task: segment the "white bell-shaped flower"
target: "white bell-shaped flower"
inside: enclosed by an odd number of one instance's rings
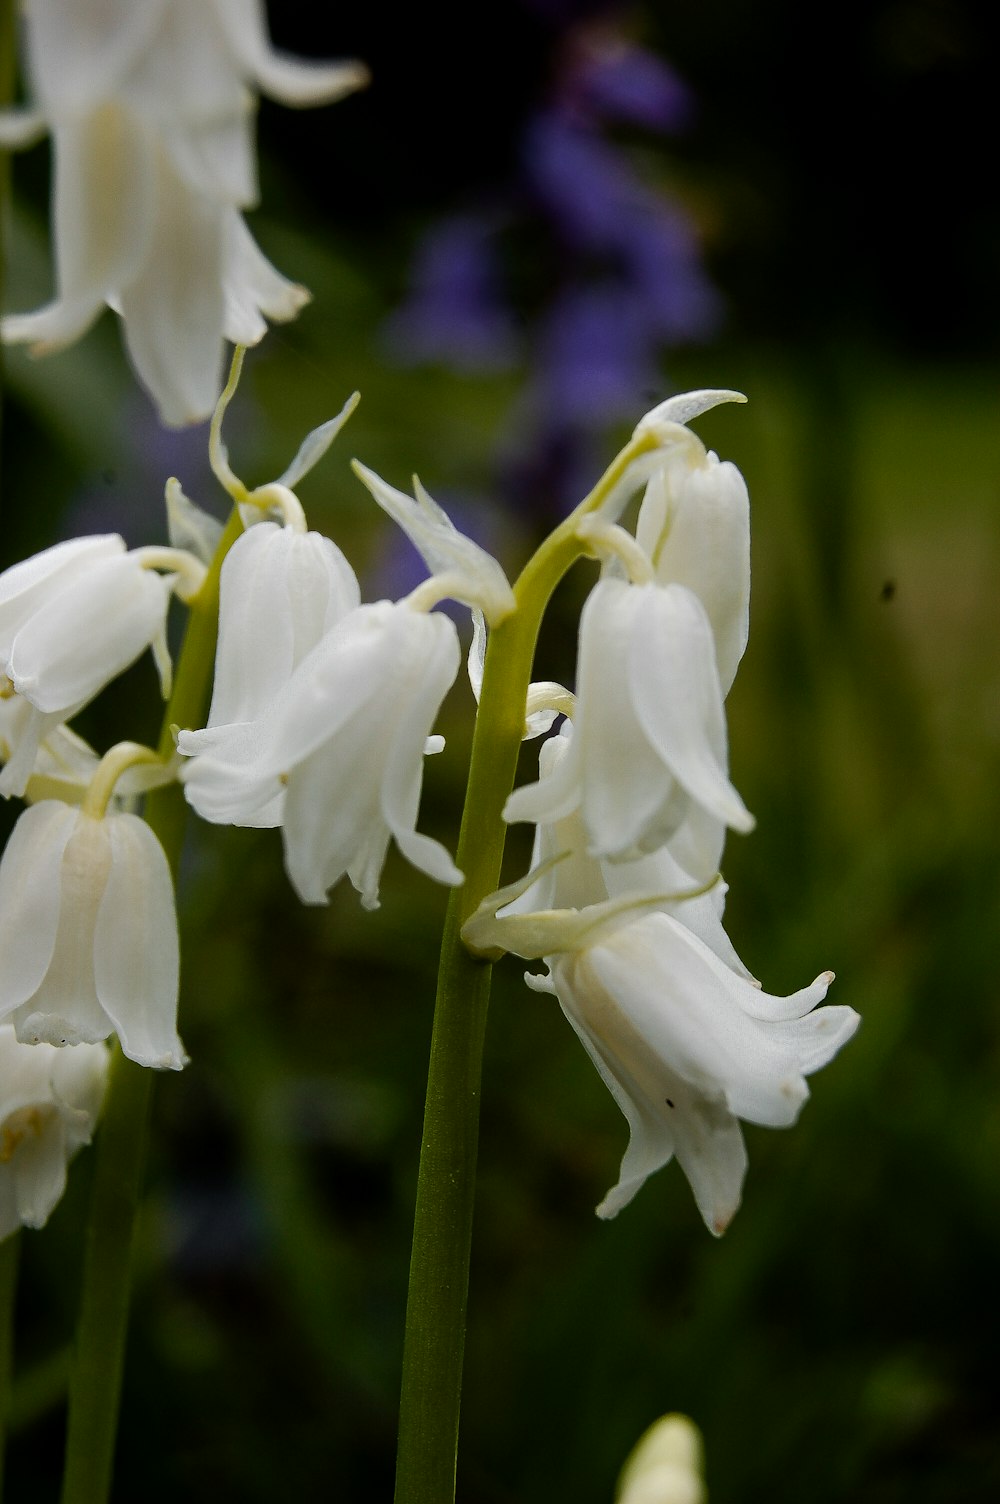
[[[255,86],[295,106],[333,101],[367,82],[367,71],[358,64],[301,62],[269,47],[260,0],[60,0],[27,0],[28,61],[38,108],[0,113],[0,143],[20,147],[51,127],[55,153],[53,216],[58,293],[53,302],[31,314],[8,316],[0,326],[5,341],[30,343],[40,354],[80,338],[106,304],[122,315],[129,355],[167,423],[180,424],[208,417],[219,391],[224,339],[254,344],[265,334],[265,318],[291,319],[309,299],[308,291],[282,277],[259,251],[239,212],[258,197],[252,128]]]
[[[226,555],[220,579],[219,633],[212,702],[207,723],[208,728],[254,720],[269,708],[300,662],[335,624],[360,604],[360,591],[355,573],[338,546],[321,534],[263,520],[246,530]]]
[[[581,615],[574,733],[570,749],[550,776],[514,791],[504,810],[506,820],[551,823],[580,810],[592,857],[630,860],[676,839],[681,843],[674,853],[696,881],[706,881],[718,869],[720,823],[746,832],[754,822],[728,777],[726,727],[711,627],[699,599],[683,585],[637,585],[606,576],[593,588]]]
[[[669,844],[652,853],[630,861],[603,861],[588,854],[586,831],[578,808],[562,819],[536,827],[530,870],[541,869],[536,879],[502,911],[505,915],[529,914],[535,911],[582,909],[631,896],[638,900],[660,895],[662,910],[684,924],[736,973],[752,981],[750,973],[739,958],[722,924],[727,885],[720,877],[705,891],[697,891],[700,885],[684,867]],[[574,723],[566,719],[557,735],[550,737],[539,750],[540,781],[551,778],[571,748]],[[721,856],[724,828],[716,821],[716,865]]]
[[[68,719],[151,646],[165,691],[169,683],[170,662],[166,644],[166,617],[173,580],[154,571],[143,551],[128,552],[120,536],[108,534],[58,545],[0,574],[0,692],[17,694],[34,707],[11,758],[0,777],[0,794],[23,794],[41,740],[60,723]]]
[[[628,924],[592,946],[556,957],[551,978],[564,1012],[629,1123],[631,1137],[617,1183],[598,1208],[598,1216],[612,1217],[633,1198],[648,1176],[676,1155],[709,1230],[721,1235],[739,1207],[747,1159],[738,1119],[776,1128],[793,1125],[809,1092],[804,1078],[824,1066],[857,1029],[859,1016],[847,1006],[817,1007],[827,993],[831,972],[789,997],[774,997],[739,977],[677,920],[655,913]]]
[[[721,690],[726,697],[746,646],[749,628],[750,575],[750,528],[749,499],[745,483],[737,467],[698,447],[661,468],[649,481],[638,516],[636,538],[652,562],[658,583],[684,585],[699,598],[712,625]]]
[[[545,958],[549,975],[525,977],[535,990],[554,994],[629,1123],[631,1135],[618,1182],[596,1210],[601,1217],[612,1217],[632,1199],[647,1177],[676,1155],[709,1230],[721,1234],[739,1206],[747,1159],[738,1120],[776,1127],[792,1125],[809,1093],[804,1078],[826,1064],[858,1027],[858,1014],[843,1005],[819,1008],[834,974],[825,971],[811,985],[785,998],[767,994],[664,908],[661,898],[628,895],[586,907],[515,912],[517,898],[530,888],[526,878],[488,896],[462,928],[462,937],[475,954],[492,958],[506,950],[529,959]]]
[[[82,1045],[72,1050],[19,1043],[11,1025],[0,1025],[0,1240],[22,1227],[42,1228],[65,1189],[68,1162],[78,1148],[90,1141],[103,1101],[108,1068],[108,1052],[104,1044]]]
[[[216,823],[252,824],[279,799],[287,872],[298,894],[306,903],[323,903],[330,888],[346,873],[369,909],[377,906],[379,878],[391,838],[414,865],[443,883],[463,880],[443,845],[415,830],[422,779],[422,765],[433,720],[458,671],[460,653],[455,625],[442,613],[421,611],[405,600],[360,606],[338,621],[299,665],[265,716],[243,729],[242,737],[220,740],[212,730],[180,733],[177,749],[192,760],[181,770],[187,799],[202,817]]]
[[[176,1030],[179,963],[178,939],[172,879],[164,852],[149,826],[135,815],[110,811],[101,819],[55,800],[46,800],[22,812],[0,862],[0,1019],[11,1021],[21,1042],[72,1045],[97,1042],[116,1032],[125,1055],[143,1065],[180,1070],[186,1058]]]

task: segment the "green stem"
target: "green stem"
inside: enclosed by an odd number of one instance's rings
[[[10,1423],[13,1380],[14,1336],[14,1315],[21,1236],[16,1231],[0,1243],[0,1504],[3,1497],[3,1472],[7,1431]]]
[[[131,1274],[144,1172],[154,1077],[150,1070],[124,1058],[116,1042],[102,1121],[95,1147],[94,1181],[85,1250],[81,1300],[69,1387],[69,1413],[62,1504],[106,1504],[111,1490],[131,1290]],[[202,589],[193,601],[170,700],[165,713],[160,748],[164,756],[173,752],[172,726],[200,725],[212,672],[217,628],[219,576],[224,555],[243,529],[235,508]],[[146,819],[161,842],[176,880],[185,827],[185,806],[179,786],[151,792],[146,801]]]
[[[454,1497],[478,1135],[483,1047],[492,965],[471,955],[462,942],[459,930],[483,898],[498,887],[506,833],[502,811],[513,784],[524,727],[525,705],[541,618],[557,583],[585,550],[575,530],[582,516],[597,510],[633,460],[658,445],[652,436],[642,436],[621,452],[593,491],[535,553],[514,587],[518,609],[490,632],[457,857],[466,881],[451,893],[445,920],[432,1036],[415,1212],[403,1357],[395,1504],[450,1504]]]

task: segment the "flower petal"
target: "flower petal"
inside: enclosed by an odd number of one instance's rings
[[[22,812],[0,860],[0,954],[4,959],[0,972],[0,1019],[7,1016],[37,992],[52,960],[59,920],[61,883],[60,874],[64,851],[76,825],[76,811],[56,801],[44,801]]]
[[[182,1069],[187,1059],[176,1030],[179,965],[178,937],[172,877],[162,847],[145,821],[131,814],[108,815],[104,821],[111,849],[111,864],[107,884],[99,907],[94,936],[94,974],[98,997],[117,1032],[124,1055],[140,1064],[159,1069]]]
[[[214,0],[214,10],[227,35],[232,50],[244,70],[266,94],[292,106],[307,106],[334,102],[368,83],[370,75],[363,64],[354,61],[321,63],[301,59],[274,49],[267,35],[264,8],[260,0]]]
[[[236,343],[250,345],[257,344],[266,332],[265,317],[283,323],[292,320],[311,299],[308,289],[285,278],[261,252],[242,217],[235,209],[226,208],[223,219],[224,244],[223,273],[224,315],[223,326],[226,338]]]
[[[750,576],[750,532],[749,499],[745,482],[736,467],[708,453],[702,465],[680,464],[662,469],[649,482],[638,516],[636,540],[653,562],[659,584],[681,584],[691,590],[702,603],[712,627],[722,695],[727,695],[747,643],[749,624]]]
[[[651,745],[692,799],[733,828],[748,832],[755,822],[725,773],[725,721],[710,625],[699,599],[683,586],[624,587],[642,592],[635,628],[630,641],[627,671],[636,716]]]
[[[111,91],[149,42],[168,0],[71,0],[31,0],[27,7],[30,32],[29,58],[35,88],[48,114],[58,120],[94,109]]]
[[[16,690],[43,712],[62,714],[65,719],[138,658],[162,629],[170,596],[169,580],[137,564],[130,555],[100,561],[65,589],[61,596],[47,601],[18,632],[9,657],[8,672]]]
[[[174,426],[201,421],[212,413],[221,385],[224,310],[223,279],[225,208],[188,188],[161,154],[156,165],[156,211],[148,251],[136,276],[121,291],[120,302],[127,348],[138,374],[151,393],[164,423]]]

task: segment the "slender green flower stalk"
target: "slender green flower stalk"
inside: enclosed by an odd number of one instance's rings
[[[622,450],[591,493],[539,548],[514,586],[517,609],[492,630],[488,643],[457,860],[466,877],[463,886],[452,890],[445,921],[431,1046],[413,1235],[404,1348],[395,1504],[451,1504],[454,1496],[478,1134],[482,1059],[492,966],[471,954],[461,940],[461,926],[499,882],[506,831],[502,811],[514,781],[535,647],[543,614],[557,583],[589,547],[576,530],[582,517],[600,511],[625,482],[634,462],[660,445],[654,432],[641,432]]]
[[[110,1497],[130,1299],[132,1262],[142,1188],[154,1077],[152,1072],[125,1058],[115,1043],[103,1120],[95,1145],[96,1160],[75,1348],[69,1383],[69,1412],[62,1504],[103,1504]],[[243,528],[235,507],[202,588],[190,603],[190,614],[170,700],[165,712],[159,750],[165,759],[173,752],[173,726],[197,724],[202,716],[212,675],[217,625],[219,577],[224,556]],[[175,878],[179,862],[185,826],[185,805],[178,785],[152,791],[146,802],[146,819],[163,847]]]

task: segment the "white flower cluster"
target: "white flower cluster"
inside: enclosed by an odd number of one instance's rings
[[[117,535],[81,538],[56,545],[0,574],[0,794],[28,799],[0,862],[0,1057],[1,1166],[0,1229],[43,1221],[60,1190],[54,1166],[88,1137],[96,1109],[84,1118],[78,1097],[94,1098],[104,1039],[116,1034],[124,1054],[141,1065],[178,1070],[187,1062],[177,1031],[179,949],[172,882],[165,854],[149,825],[129,807],[133,796],[181,777],[189,804],[209,822],[281,827],[289,876],[303,902],[324,903],[329,889],[346,873],[368,909],[378,905],[379,880],[391,839],[415,866],[447,885],[463,879],[443,845],[416,830],[424,756],[444,745],[431,726],[461,663],[457,629],[449,616],[432,608],[446,596],[466,602],[493,626],[514,608],[513,594],[497,562],[457,530],[421,487],[411,499],[359,465],[356,471],[377,500],[406,529],[434,572],[405,599],[362,604],[356,574],[334,542],[309,530],[292,486],[317,462],[354,406],[309,436],[281,479],[248,493],[229,468],[218,427],[229,391],[219,406],[210,448],[216,473],[239,504],[245,528],[222,565],[214,690],[206,727],[177,735],[183,767],[124,742],[101,758],[64,723],[150,647],[166,694],[172,677],[164,624],[172,594],[191,601],[202,586],[217,531],[171,481],[167,489],[173,538],[190,540],[203,557],[177,547],[128,550]],[[65,1047],[78,1061],[75,1070],[49,1059]]]
[[[527,878],[490,897],[464,928],[468,943],[486,953],[498,947],[547,962],[545,974],[526,978],[533,987],[553,993],[628,1121],[631,1137],[617,1184],[598,1207],[599,1216],[615,1216],[653,1172],[676,1155],[710,1231],[723,1233],[739,1206],[747,1159],[738,1119],[770,1126],[791,1125],[809,1093],[804,1078],[827,1062],[856,1029],[859,1019],[850,1007],[819,1007],[833,976],[828,972],[789,998],[766,994],[743,966],[721,924],[726,886],[718,875],[726,828],[749,830],[753,821],[729,779],[723,703],[746,645],[749,607],[749,502],[741,474],[702,447],[685,420],[739,394],[704,391],[669,400],[636,429],[659,439],[633,536],[615,521],[628,499],[628,485],[620,486],[599,515],[582,520],[582,535],[605,566],[581,613],[576,700],[558,686],[547,687],[553,706],[571,711],[558,733],[542,746],[539,780],[512,793],[504,817],[537,824],[532,869]]]
[[[54,145],[53,220],[58,291],[54,301],[33,313],[9,316],[2,321],[2,338],[45,352],[73,342],[85,332],[106,304],[121,315],[130,359],[168,424],[195,422],[210,415],[219,391],[225,339],[245,345],[260,341],[268,319],[291,320],[309,298],[307,290],[286,280],[262,255],[241,216],[258,199],[252,124],[258,90],[293,107],[329,103],[366,84],[368,71],[356,62],[317,64],[274,51],[267,37],[263,0],[24,0],[27,64],[35,105],[0,114],[0,146],[26,146],[50,130]]]
[[[186,1061],[176,1028],[179,959],[173,887],[165,855],[147,823],[125,807],[131,797],[176,775],[128,743],[101,758],[64,723],[150,647],[166,694],[171,668],[164,634],[171,595],[191,596],[204,579],[204,565],[182,549],[127,549],[119,535],[103,535],[58,544],[0,574],[0,794],[28,799],[0,862],[0,1237],[18,1225],[41,1226],[61,1192],[68,1155],[89,1139],[100,1105],[107,1066],[106,1038],[115,1033],[125,1054],[142,1065],[179,1070]]]

